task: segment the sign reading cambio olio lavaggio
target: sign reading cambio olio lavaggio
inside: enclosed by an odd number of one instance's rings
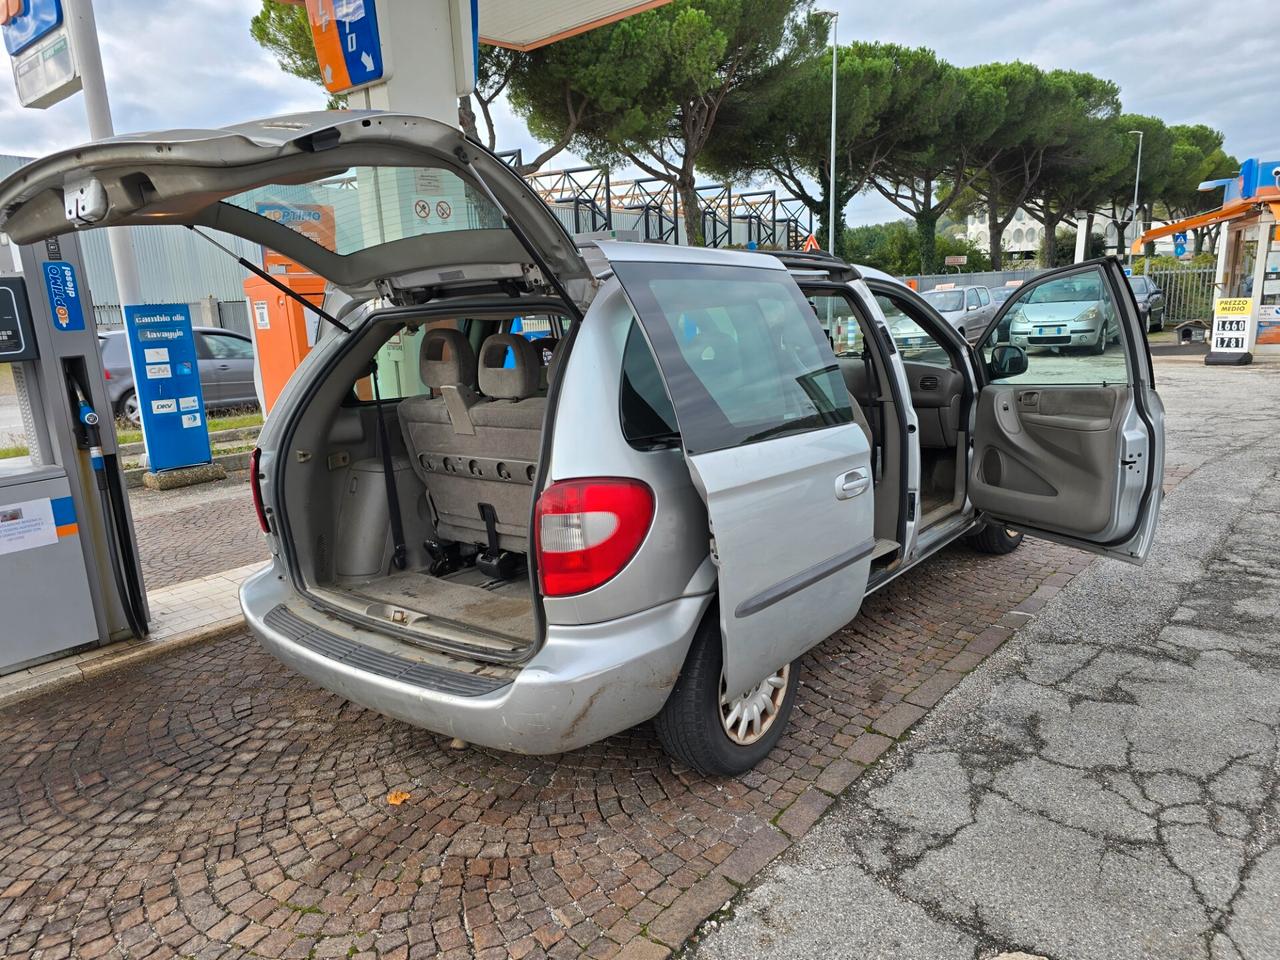
[[[151,470],[155,472],[206,463],[212,459],[199,373],[199,362],[187,304],[125,306],[125,320],[146,448]]]

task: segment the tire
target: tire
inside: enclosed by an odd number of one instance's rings
[[[136,390],[130,390],[121,397],[117,404],[117,417],[126,421],[136,427],[141,425],[140,407],[138,401]]]
[[[1024,533],[1009,530],[1002,526],[987,525],[968,537],[970,545],[979,552],[992,555],[1005,555],[1014,551],[1022,542],[1024,538]]]
[[[785,677],[780,700],[758,737],[748,744],[731,739],[722,719],[721,704],[722,648],[718,611],[713,606],[698,629],[683,668],[664,707],[655,720],[655,730],[664,750],[674,759],[704,774],[730,776],[747,772],[769,754],[783,733],[795,700],[799,673],[797,660],[782,668]]]
[[[1094,355],[1100,355],[1104,353],[1107,345],[1107,337],[1106,324],[1104,322],[1099,332],[1096,342],[1090,348],[1090,352]]]

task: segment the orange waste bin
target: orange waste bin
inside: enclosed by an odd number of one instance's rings
[[[264,414],[269,412],[289,378],[314,345],[314,333],[318,319],[316,315],[282,293],[266,281],[254,276],[243,281],[256,347],[255,351],[264,403]],[[317,306],[322,306],[326,283],[323,278],[309,272],[272,272],[275,279]]]

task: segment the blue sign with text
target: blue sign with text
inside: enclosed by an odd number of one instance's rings
[[[196,345],[187,303],[162,305],[124,306],[125,321],[145,443],[151,471],[156,472],[211,462],[211,450],[204,410]]]
[[[380,80],[384,72],[375,3],[371,0],[334,0],[335,18],[339,24],[343,56],[348,74],[353,86]]]
[[[65,261],[43,261],[41,269],[51,309],[51,318],[55,329],[62,331],[77,331],[85,329],[85,320],[79,293],[78,281],[74,267]]]
[[[63,18],[61,0],[23,0],[22,11],[5,24],[2,29],[5,45],[9,54],[13,55],[23,51],[61,25]]]

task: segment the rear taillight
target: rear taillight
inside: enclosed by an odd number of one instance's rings
[[[535,530],[539,575],[544,596],[564,596],[581,593],[598,587],[616,576],[635,554],[648,531],[654,516],[654,496],[648,485],[635,480],[614,478],[589,478],[557,482],[546,488],[538,499],[535,514]]]
[[[104,368],[103,372],[104,376],[104,380],[111,380],[111,375],[109,369]]]
[[[250,462],[250,480],[252,499],[257,518],[263,533],[271,533],[263,501],[261,490],[261,478],[260,465],[261,451],[258,447],[252,451]]]

